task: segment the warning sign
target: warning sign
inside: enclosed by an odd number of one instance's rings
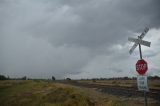
[[[138,90],[143,91],[149,91],[148,85],[147,76],[144,76],[141,75],[137,76],[137,78]]]

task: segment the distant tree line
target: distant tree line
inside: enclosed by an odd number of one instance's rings
[[[150,76],[147,78],[153,80],[160,79],[160,77],[158,76]]]
[[[8,80],[8,78],[3,75],[0,75],[0,80]]]
[[[39,79],[31,78],[27,78],[27,76],[24,76],[20,78],[10,78],[8,75],[7,77],[3,75],[0,75],[0,80],[50,80],[54,81],[57,79],[53,76],[49,79]],[[93,80],[91,81],[95,82],[99,80],[135,80],[138,78],[134,77],[115,77],[111,78],[99,78],[85,79],[80,79],[83,80]],[[148,79],[151,80],[160,80],[160,76],[148,76]],[[69,81],[73,80],[71,78],[66,78],[65,80]]]
[[[92,81],[99,80],[135,80],[137,78],[135,77],[114,77],[112,78],[98,78],[86,79],[80,79],[83,80],[94,80]]]
[[[112,78],[99,78],[85,79],[80,79],[83,80],[92,80],[94,82],[97,80],[136,80],[138,78],[136,77],[114,77]],[[158,76],[148,76],[148,79],[154,80],[159,79],[160,81],[160,77]]]
[[[0,80],[27,80],[27,77],[25,76],[21,78],[10,78],[9,76],[7,77],[3,75],[0,75]]]
[[[53,76],[52,75],[51,79],[43,79],[41,78],[39,79],[35,78],[37,79],[33,78],[27,78],[27,76],[25,76],[18,78],[11,78],[8,76],[7,78],[5,75],[1,75],[0,73],[0,80],[51,80],[55,81],[57,79]]]

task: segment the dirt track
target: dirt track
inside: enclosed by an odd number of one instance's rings
[[[68,82],[64,81],[66,82],[62,82],[60,83],[70,84],[76,86],[91,88],[93,88],[100,92],[106,93],[119,96],[128,97],[141,97],[145,94],[142,92],[137,90],[137,88],[129,87],[112,86],[103,85],[93,84],[84,83],[74,82]],[[153,98],[154,99],[160,101],[160,90],[150,89],[149,93],[148,91],[147,93],[147,97]]]

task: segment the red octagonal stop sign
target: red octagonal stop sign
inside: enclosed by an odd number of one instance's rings
[[[141,59],[142,60],[138,60],[136,64],[136,70],[140,75],[144,75],[148,69],[147,62],[145,60]]]

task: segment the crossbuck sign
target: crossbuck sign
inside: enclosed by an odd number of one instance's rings
[[[134,50],[138,45],[139,44],[150,47],[151,42],[149,42],[141,39],[143,39],[143,38],[149,30],[150,29],[146,27],[140,36],[138,36],[138,39],[129,37],[128,40],[132,42],[134,42],[134,44],[130,50],[129,52],[131,55]]]
[[[146,91],[149,91],[147,81],[147,76],[144,75],[147,70],[148,70],[147,63],[148,62],[145,62],[142,58],[141,45],[147,46],[150,47],[151,42],[149,42],[141,39],[143,39],[143,38],[149,30],[149,28],[145,28],[141,35],[137,37],[139,38],[138,39],[129,37],[128,40],[132,42],[134,42],[134,44],[130,50],[129,53],[132,54],[132,53],[137,46],[139,45],[140,59],[136,64],[136,71],[140,74],[137,78],[138,88],[140,91],[144,91],[145,102],[145,106],[147,106],[147,100]]]

